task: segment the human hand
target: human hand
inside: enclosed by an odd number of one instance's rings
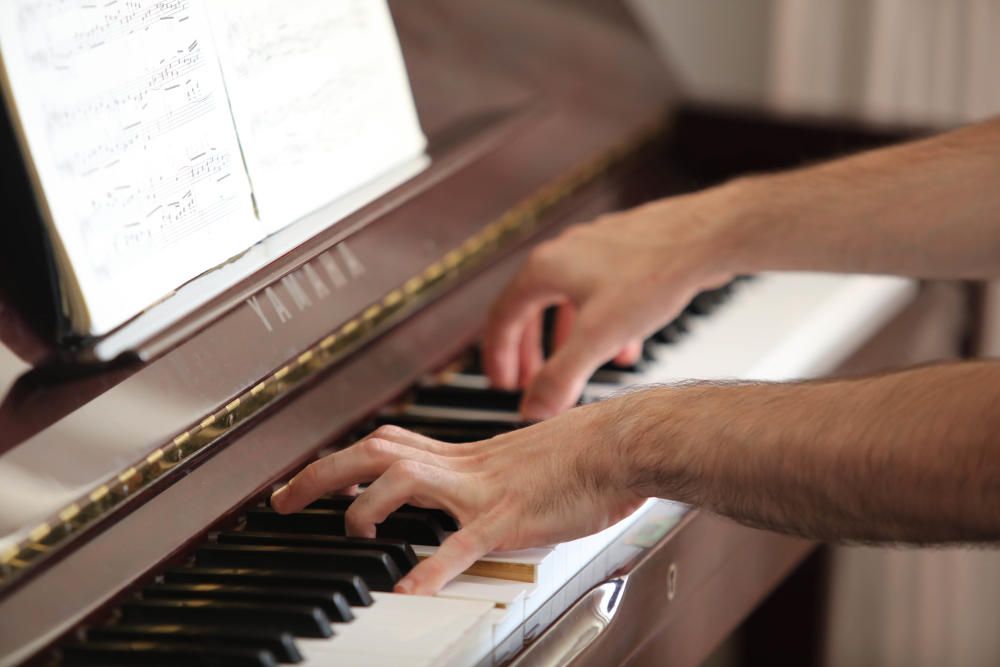
[[[635,363],[641,351],[641,340],[670,322],[698,292],[723,285],[734,277],[733,250],[727,188],[718,188],[691,195],[672,198],[599,218],[595,222],[571,227],[556,239],[536,246],[522,269],[494,304],[482,338],[483,368],[494,386],[505,389],[526,389],[521,411],[528,420],[543,420],[574,405],[588,379],[604,362]],[[558,306],[555,330],[555,353],[547,360],[542,357],[542,314],[549,306]]]
[[[373,482],[350,506],[344,518],[348,534],[374,538],[377,524],[403,504],[444,509],[458,520],[462,529],[447,538],[434,555],[421,562],[395,586],[398,593],[433,594],[489,551],[526,548],[562,542],[594,533],[626,517],[645,499],[629,489],[624,468],[628,457],[622,455],[616,437],[617,399],[576,409],[557,418],[483,441],[466,444],[444,443],[394,426],[382,427],[357,443],[310,464],[271,497],[272,507],[283,514],[298,511],[328,492],[341,491],[361,482]]]

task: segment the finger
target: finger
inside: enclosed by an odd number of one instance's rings
[[[484,331],[482,343],[482,360],[484,371],[494,386],[505,389],[512,389],[516,387],[518,368],[519,347],[525,325],[548,305],[558,299],[558,292],[539,278],[535,279],[536,272],[526,267],[510,284],[496,301],[491,309]]]
[[[528,321],[522,332],[522,337],[519,352],[519,371],[517,381],[518,387],[523,389],[528,386],[542,366],[544,362],[542,346],[542,314],[538,313]]]
[[[576,308],[574,304],[567,302],[558,307],[553,334],[553,352],[561,347],[569,337],[573,328],[576,316]]]
[[[481,363],[484,373],[493,387],[505,390],[513,390],[517,385],[519,357],[519,347],[526,321],[520,320],[510,320],[494,325],[485,331],[481,344]],[[530,319],[530,314],[524,318]]]
[[[469,568],[479,559],[493,549],[497,541],[491,528],[481,519],[463,528],[446,539],[433,555],[422,561],[397,583],[394,589],[397,593],[432,595],[440,591],[444,585]]]
[[[400,460],[389,467],[384,474],[374,481],[350,506],[345,515],[345,524],[348,535],[372,538],[376,537],[376,525],[384,521],[388,515],[407,502],[421,506],[444,509],[454,516],[458,514],[456,500],[458,481],[454,473],[441,467],[410,460]]]
[[[370,439],[377,439],[389,441],[432,452],[439,453],[447,449],[447,444],[424,435],[392,424],[386,424],[380,426],[363,438],[359,442]]]
[[[271,496],[271,505],[277,512],[286,513],[298,511],[328,492],[376,479],[391,465],[400,459],[429,460],[435,455],[425,451],[388,440],[372,438],[358,442],[341,451],[331,454],[308,465]]]
[[[636,339],[629,342],[615,357],[613,361],[616,365],[623,366],[631,366],[637,363],[641,357],[643,344],[641,340]]]
[[[613,309],[590,303],[578,316],[577,325],[562,347],[547,361],[525,394],[521,409],[522,415],[529,420],[536,421],[549,418],[573,406],[581,394],[586,382],[596,369],[615,354],[624,345],[629,336],[613,316]]]

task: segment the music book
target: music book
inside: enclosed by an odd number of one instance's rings
[[[101,337],[161,301],[194,278],[223,266],[265,239],[321,207],[355,193],[424,153],[426,143],[417,116],[402,55],[386,0],[18,0],[5,0],[0,6],[0,86],[47,234],[65,326],[76,336]]]

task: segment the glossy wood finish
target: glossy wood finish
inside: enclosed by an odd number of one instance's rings
[[[665,116],[676,100],[669,78],[625,21],[607,21],[602,13],[579,12],[570,2],[551,3],[427,0],[420,3],[400,1],[393,4],[423,123],[433,147],[434,163],[428,172],[239,285],[147,345],[152,362],[94,371],[74,379],[51,379],[45,364],[0,406],[0,456],[22,452],[37,464],[87,444],[80,439],[99,421],[150,450],[215,409],[468,236],[562,174],[616,146]],[[89,617],[102,615],[113,601],[232,516],[427,371],[447,361],[473,341],[489,304],[531,244],[565,225],[658,194],[681,191],[733,173],[801,160],[803,137],[817,136],[808,125],[786,133],[780,124],[752,121],[783,139],[774,146],[740,148],[742,117],[702,113],[678,115],[671,144],[614,170],[550,211],[538,236],[517,247],[365,349],[140,496],[0,599],[0,665],[33,654]],[[713,625],[701,639],[669,649],[685,660],[706,655],[717,635],[746,615],[807,549],[803,543],[752,531],[699,513],[674,532],[644,563],[653,582],[670,559],[683,557],[708,567],[704,579],[695,577],[663,618],[651,583],[645,623],[621,635],[618,651],[640,650],[668,625],[695,634],[698,619]],[[330,304],[297,315],[275,334],[267,332],[248,300],[345,239],[366,270]],[[37,332],[12,324],[0,328],[2,341],[34,341],[35,350],[46,349]],[[718,592],[747,577],[747,562],[753,579],[734,602]],[[867,137],[842,132],[857,147]]]
[[[410,276],[526,197],[564,173],[626,140],[634,133],[665,118],[673,90],[662,68],[635,35],[608,29],[592,16],[539,3],[438,2],[392,4],[411,77],[421,121],[430,140],[433,163],[427,172],[315,238],[259,274],[233,288],[153,341],[148,354],[161,357],[154,363],[94,372],[68,381],[66,374],[80,375],[80,369],[64,365],[40,332],[25,326],[16,309],[0,318],[1,341],[39,366],[0,406],[0,453],[47,428],[104,393],[135,396],[139,387],[153,389],[168,400],[191,393],[183,381],[194,365],[210,363],[221,369],[237,369],[238,380],[212,390],[199,381],[199,407],[219,404]],[[301,321],[281,339],[262,334],[246,299],[350,235],[352,249],[368,268],[365,280],[344,291],[311,327]],[[219,343],[237,336],[247,341],[245,349],[235,349]],[[41,282],[41,276],[18,276],[19,289]]]
[[[71,380],[50,380],[44,364],[0,406],[0,450],[4,459],[64,473],[81,482],[101,471],[88,469],[87,453],[121,445],[128,451],[150,451],[226,402],[481,228],[566,173],[607,153],[664,119],[670,107],[670,86],[654,57],[633,34],[609,28],[589,14],[534,3],[442,2],[393,4],[424,127],[432,142],[433,166],[420,177],[298,249],[151,343],[153,362],[96,371]],[[169,475],[0,598],[0,662],[26,655],[73,626],[201,534],[407,386],[423,372],[453,356],[473,338],[489,302],[519,258],[513,255],[379,340],[273,412],[228,439],[208,455]],[[269,287],[281,291],[283,278],[346,238],[351,252],[364,268],[331,303],[296,314],[285,326],[268,331],[247,299]],[[628,203],[625,167],[551,210],[546,221],[554,227]]]

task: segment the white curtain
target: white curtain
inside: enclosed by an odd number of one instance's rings
[[[627,0],[673,69],[694,96],[700,99],[892,124],[947,126],[1000,113],[1000,0]]]

